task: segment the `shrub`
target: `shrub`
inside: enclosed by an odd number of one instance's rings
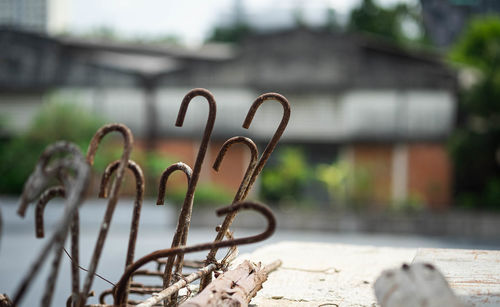
[[[44,104],[38,114],[36,115],[27,131],[13,138],[2,145],[0,156],[1,163],[0,168],[0,193],[12,194],[21,192],[25,181],[33,169],[41,153],[47,145],[59,140],[67,140],[76,143],[85,152],[87,146],[89,141],[97,129],[102,125],[103,121],[86,110],[73,104],[68,103],[61,97],[53,96],[48,103]]]

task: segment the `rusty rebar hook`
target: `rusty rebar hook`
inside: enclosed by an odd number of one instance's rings
[[[127,168],[131,170],[134,176],[136,184],[136,191],[133,211],[127,251],[125,264],[125,268],[132,263],[134,258],[139,225],[140,217],[143,201],[145,182],[143,172],[139,165],[132,160],[128,160]],[[106,168],[101,178],[101,181],[99,193],[99,198],[107,198],[108,194],[107,189],[109,181],[113,173],[117,170],[120,165],[121,160],[117,160],[110,163]]]
[[[52,298],[54,287],[65,242],[70,225],[73,221],[74,216],[82,202],[87,188],[90,169],[89,168],[77,146],[68,142],[56,142],[46,148],[39,159],[35,169],[26,182],[21,197],[21,202],[18,211],[19,215],[24,216],[26,208],[31,201],[32,203],[50,181],[50,179],[55,177],[62,178],[67,195],[64,214],[51,238],[47,240],[35,262],[33,263],[28,272],[23,278],[19,287],[14,296],[13,305],[18,305],[23,297],[31,282],[38,273],[43,263],[48,256],[52,248],[56,251],[52,263],[52,268],[48,276],[46,289],[43,296],[41,306],[46,307],[50,306]],[[73,169],[75,176],[74,180],[69,180],[68,176],[60,176],[66,169]],[[59,153],[69,153],[70,156],[57,159],[50,165],[48,165],[52,157]]]
[[[80,283],[79,260],[79,215],[77,210],[73,217],[73,221],[70,226],[71,238],[71,265],[72,287],[72,297],[74,301],[79,295]],[[43,216],[45,207],[53,198],[58,197],[66,198],[66,194],[64,186],[55,186],[50,188],[49,188],[42,193],[39,198],[35,208],[35,222],[36,238],[44,238],[44,220]]]
[[[124,306],[125,300],[124,302],[127,281],[133,273],[135,271],[147,263],[160,258],[168,257],[174,255],[184,254],[217,248],[229,247],[239,245],[254,243],[262,241],[268,238],[274,233],[276,226],[276,220],[271,210],[262,204],[246,201],[248,202],[241,202],[216,210],[217,217],[240,210],[250,209],[259,212],[266,218],[267,222],[266,230],[259,234],[247,237],[215,242],[203,243],[191,246],[182,246],[173,248],[158,250],[147,255],[137,260],[127,268],[117,284],[116,283],[114,294],[115,306]]]
[[[141,212],[143,201],[145,181],[142,169],[137,163],[130,159],[128,162],[127,168],[133,172],[136,184],[136,191],[132,218],[127,253],[125,265],[127,266],[133,262],[138,231]],[[101,178],[99,198],[108,198],[108,193],[107,189],[109,181],[112,175],[118,168],[120,164],[121,160],[117,160],[110,163],[106,168]]]
[[[283,96],[277,93],[267,93],[258,97],[252,104],[243,123],[243,128],[248,129],[254,117],[256,112],[263,102],[267,100],[276,100],[283,106],[284,112],[280,123],[276,131],[266,147],[253,171],[249,181],[242,195],[241,199],[246,199],[247,196],[258,176],[264,167],[266,163],[277,144],[287,126],[290,116],[290,105],[287,99]],[[207,275],[202,278],[200,282],[200,289],[204,289],[211,281],[211,275]],[[216,257],[212,252],[207,258],[208,262],[212,260],[210,256]]]
[[[133,144],[133,136],[129,128],[122,124],[109,124],[100,128],[92,138],[87,151],[87,160],[88,164],[93,165],[94,159],[99,145],[105,135],[112,132],[119,132],[122,136],[124,140],[123,151],[116,174],[115,179],[112,184],[107,207],[100,229],[96,243],[82,291],[79,302],[76,306],[80,307],[84,306],[87,299],[87,294],[90,293],[90,290],[97,267],[107,235],[109,227],[118,199],[118,194],[131,153]]]
[[[285,97],[280,94],[276,93],[267,93],[258,97],[253,103],[249,110],[242,126],[243,128],[248,129],[251,124],[256,112],[263,102],[267,100],[276,100],[282,105],[283,109],[283,115],[280,123],[276,131],[266,147],[260,158],[258,163],[251,177],[250,181],[244,194],[243,199],[245,199],[256,180],[256,179],[264,167],[271,154],[275,148],[284,131],[285,130],[289,120],[291,111],[289,102]]]
[[[192,176],[192,169],[186,164],[182,162],[177,162],[177,163],[170,165],[162,174],[160,178],[159,189],[159,191],[157,199],[157,205],[164,205],[165,196],[166,192],[166,186],[168,179],[173,172],[178,171],[182,171],[186,176],[188,185],[191,180]]]
[[[236,136],[227,140],[222,146],[213,165],[214,170],[218,171],[221,164],[228,150],[233,144],[240,143],[245,144],[250,150],[251,157],[247,168],[233,201],[233,204],[243,200],[243,197],[251,178],[253,172],[256,166],[258,157],[258,149],[254,142],[249,138],[241,136]],[[214,241],[215,242],[221,241],[232,223],[233,222],[237,212],[236,211],[226,215],[226,216],[222,224],[219,228],[217,235]],[[218,249],[215,248],[210,250],[205,261],[205,265],[211,262],[215,261],[216,254]],[[210,282],[211,278],[207,275],[202,277],[200,284],[200,288],[203,289]]]
[[[182,162],[178,162],[168,167],[163,173],[160,179],[159,188],[159,192],[157,201],[157,205],[163,205],[164,203],[166,187],[167,181],[171,174],[176,171],[182,171],[186,176],[188,187],[192,178],[192,171],[190,167],[186,164]],[[179,246],[182,240],[185,226],[186,222],[186,218],[183,214],[183,212],[192,212],[193,202],[191,198],[191,202],[188,203],[184,202],[179,215],[179,219],[177,225],[175,234],[170,247],[175,247]],[[174,264],[174,257],[170,257],[166,264],[164,276],[167,275],[168,284],[172,275],[172,271]],[[180,271],[180,267],[179,263],[183,260],[178,257],[176,263],[176,272]],[[187,190],[185,198],[187,198]]]
[[[44,220],[43,216],[45,207],[53,198],[60,197],[65,198],[66,196],[64,186],[54,186],[46,190],[41,194],[35,207],[35,232],[37,238],[44,238]]]
[[[202,166],[206,153],[213,128],[215,123],[216,115],[216,104],[214,96],[206,89],[197,88],[188,92],[183,99],[179,111],[176,122],[176,126],[182,127],[189,104],[194,97],[201,96],[205,98],[209,105],[209,110],[208,117],[199,149],[193,170],[179,218],[179,223],[178,228],[182,229],[182,232],[176,232],[173,239],[172,246],[186,245],[192,212],[192,204],[196,187],[200,174]],[[171,268],[176,255],[168,258],[164,274],[164,287],[169,287],[172,276]],[[183,259],[183,255],[179,253],[177,262],[176,273],[182,273]],[[170,267],[170,271],[166,270]]]

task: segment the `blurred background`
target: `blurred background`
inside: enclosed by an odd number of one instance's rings
[[[210,168],[224,140],[240,134],[252,138],[262,152],[281,120],[282,108],[277,102],[263,104],[248,131],[240,127],[253,100],[265,92],[279,92],[289,99],[293,111],[288,127],[249,196],[275,208],[280,229],[275,238],[401,246],[500,248],[500,29],[500,2],[493,0],[349,0],[282,0],[166,1],[0,0],[0,192],[4,223],[4,246],[9,244],[8,234],[30,232],[32,221],[21,221],[14,213],[23,184],[46,145],[60,138],[78,143],[84,153],[93,134],[103,123],[120,122],[130,127],[136,139],[132,157],[143,169],[146,176],[146,204],[150,219],[173,229],[186,189],[182,174],[169,183],[167,198],[172,205],[164,218],[156,219],[155,202],[160,174],[172,163],[182,161],[193,167],[208,113],[208,105],[200,98],[190,105],[183,128],[174,125],[182,97],[193,87],[210,89],[217,101],[217,120],[196,194],[192,225],[199,233],[198,241],[207,241],[203,231],[219,224],[212,209],[230,203],[248,164],[249,154],[243,146],[231,148],[218,173]],[[109,162],[121,156],[121,138],[107,137],[97,155],[90,198],[92,204],[101,173]],[[129,201],[135,193],[132,175],[127,175],[121,194]],[[238,219],[240,226],[256,226],[252,216]]]

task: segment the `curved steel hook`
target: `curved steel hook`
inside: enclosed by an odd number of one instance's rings
[[[145,182],[143,172],[140,166],[135,162],[129,159],[127,167],[131,170],[134,176],[136,184],[136,194],[135,196],[133,213],[127,253],[126,260],[126,266],[133,262],[138,231],[139,223],[143,200]],[[110,163],[106,168],[101,178],[101,181],[99,195],[100,198],[107,198],[108,196],[107,189],[109,181],[112,175],[118,168],[120,164],[121,160],[117,160]]]
[[[63,167],[57,163],[51,166],[48,164],[53,156],[60,153],[65,153],[76,156],[82,156],[80,149],[73,143],[62,141],[58,141],[46,147],[39,158],[34,170],[30,175],[24,186],[19,206],[17,212],[19,216],[24,217],[27,208],[30,203],[35,201],[49,183],[52,178],[56,177],[61,180]]]
[[[276,93],[267,93],[258,97],[253,103],[249,110],[242,126],[243,128],[248,129],[250,126],[257,110],[265,100],[275,100],[279,102],[283,107],[283,116],[279,125],[276,131],[266,147],[260,158],[258,163],[253,173],[247,188],[244,194],[243,199],[245,199],[256,180],[257,176],[259,175],[266,163],[277,144],[287,126],[290,116],[291,111],[289,102],[285,97],[280,94]]]
[[[186,175],[188,184],[191,180],[192,176],[192,169],[186,164],[182,162],[178,162],[178,163],[173,164],[166,169],[162,174],[160,180],[159,187],[159,191],[157,201],[157,205],[163,205],[164,203],[166,188],[167,181],[171,174],[176,171],[181,171]]]
[[[79,294],[80,283],[79,260],[79,215],[76,211],[73,217],[73,221],[70,226],[71,238],[71,265],[72,287],[72,298],[76,299]],[[43,216],[45,207],[49,201],[56,197],[66,198],[65,188],[62,186],[55,186],[44,191],[41,195],[35,207],[35,222],[36,238],[44,238],[44,220]]]
[[[138,164],[129,159],[127,167],[131,170],[135,178],[136,184],[136,192],[133,211],[127,251],[125,264],[125,268],[132,263],[134,258],[141,211],[143,202],[144,188],[144,176],[142,170]],[[110,163],[106,168],[101,178],[101,181],[99,195],[100,198],[104,198],[108,197],[107,190],[108,183],[113,173],[117,170],[120,165],[121,160],[117,160]]]
[[[82,202],[88,184],[89,172],[89,168],[77,146],[68,142],[56,142],[45,149],[40,158],[33,172],[28,179],[25,185],[21,199],[21,203],[18,213],[22,216],[27,206],[41,191],[50,180],[50,178],[56,177],[63,178],[65,189],[67,193],[64,216],[60,221],[52,237],[47,240],[40,253],[22,280],[20,285],[14,296],[13,305],[19,304],[30,284],[37,274],[52,248],[56,251],[52,263],[52,268],[48,276],[46,289],[42,299],[41,306],[50,306],[51,301],[64,245],[70,225],[74,220],[75,215]],[[72,154],[68,157],[64,157],[58,159],[50,165],[48,165],[49,160],[57,153],[67,153]],[[69,169],[74,169],[75,175],[75,179],[69,180],[68,176],[59,176]]]
[[[206,250],[213,248],[220,248],[253,243],[262,241],[268,238],[274,233],[276,226],[276,220],[271,210],[265,206],[261,204],[253,202],[240,202],[229,206],[221,208],[216,211],[217,216],[221,216],[227,214],[240,210],[250,209],[260,213],[267,219],[267,227],[265,231],[259,234],[247,237],[216,242],[204,243],[191,246],[183,246],[155,251],[139,259],[129,266],[127,268],[118,283],[116,284],[114,294],[115,302],[115,306],[123,306],[127,281],[134,272],[148,262],[161,258],[182,254]]]
[[[246,145],[250,150],[251,156],[250,161],[238,190],[234,198],[233,203],[243,200],[244,195],[256,166],[258,158],[258,149],[254,142],[249,138],[241,136],[236,136],[227,140],[222,146],[213,165],[214,170],[218,171],[227,151],[233,144],[242,143]],[[221,241],[228,230],[233,221],[236,216],[237,211],[227,214],[222,224],[219,228],[217,235],[214,241],[215,242]],[[209,251],[205,263],[206,264],[214,261],[218,248],[214,248]],[[211,275],[206,275],[201,278],[200,285],[200,289],[204,288],[211,282]]]
[[[204,132],[195,163],[182,208],[179,217],[179,221],[183,221],[183,228],[181,233],[176,232],[174,236],[172,246],[185,245],[187,240],[192,212],[192,205],[195,191],[201,171],[203,162],[208,148],[208,145],[215,122],[216,116],[216,104],[214,96],[206,89],[197,88],[188,92],[183,99],[176,122],[176,126],[180,127],[183,125],[185,117],[189,104],[193,98],[200,96],[204,97],[207,101],[209,105],[209,113]],[[176,271],[178,273],[182,272],[183,260],[183,254],[178,255]],[[172,272],[167,272],[166,269],[164,276],[164,287],[168,287],[170,283]],[[168,259],[169,264],[174,262],[173,257],[169,257],[173,259]]]
[[[82,294],[78,303],[77,306],[84,306],[87,299],[87,293],[89,293],[102,251],[109,227],[118,199],[118,194],[131,153],[133,144],[133,136],[129,128],[122,124],[115,124],[106,125],[100,128],[93,137],[89,145],[87,153],[87,162],[92,166],[99,145],[106,134],[113,132],[118,132],[122,135],[124,140],[123,151],[119,165],[116,171],[116,175],[112,185],[106,210],[96,243],[82,291]]]
[[[247,168],[241,183],[236,194],[234,198],[233,203],[243,200],[243,196],[246,189],[250,180],[250,177],[254,170],[257,163],[258,155],[258,150],[256,144],[249,138],[241,136],[236,136],[227,140],[224,143],[219,151],[219,152],[213,165],[213,170],[218,171],[223,160],[229,148],[233,145],[237,143],[241,143],[245,145],[249,148],[251,154],[249,164]],[[225,230],[222,231],[225,233]]]
[[[56,186],[50,188],[46,190],[41,194],[37,203],[35,207],[35,229],[37,238],[44,238],[44,217],[43,219],[44,210],[48,202],[54,198],[59,197],[65,198],[66,196],[65,190],[63,186]]]
[[[171,174],[176,171],[182,171],[186,176],[187,182],[189,187],[192,176],[192,171],[190,167],[186,164],[182,162],[178,162],[170,166],[163,172],[160,180],[159,189],[159,193],[157,201],[157,205],[163,205],[164,203],[165,193],[167,181]],[[184,202],[179,218],[173,240],[172,241],[171,247],[178,247],[183,239],[183,235],[186,225],[189,221],[187,215],[182,213],[186,213],[192,212],[193,201],[188,203]],[[164,272],[163,279],[165,284],[169,284],[172,276],[172,270],[174,265],[174,261],[175,257],[170,257],[167,261]],[[181,266],[180,263],[183,259],[177,258],[176,272],[179,271]]]

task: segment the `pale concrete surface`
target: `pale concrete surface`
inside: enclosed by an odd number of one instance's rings
[[[468,306],[500,306],[500,251],[472,250],[448,249],[419,249],[413,262],[428,262],[433,263],[436,268],[441,271],[455,293]]]
[[[296,242],[286,241],[262,247],[249,254],[243,254],[235,261],[235,265],[246,259],[265,264],[280,258],[283,262],[282,266],[270,274],[268,279],[251,303],[256,306],[378,306],[372,285],[383,270],[400,267],[403,263],[422,262],[429,262],[442,272],[454,292],[466,306],[500,306],[500,251],[445,249],[426,248],[428,249],[384,247],[358,245]]]
[[[382,270],[392,267],[411,262],[416,253],[417,249],[413,248],[398,248],[317,243],[291,242],[283,242],[259,248],[251,254],[241,255],[237,260],[247,259],[269,263],[280,258],[284,263],[278,270],[270,274],[262,289],[251,302],[258,306],[376,306],[376,301],[373,290],[373,283]]]

